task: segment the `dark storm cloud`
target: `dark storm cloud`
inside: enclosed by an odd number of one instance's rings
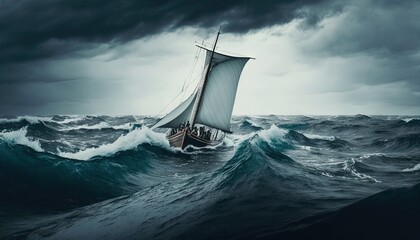
[[[326,14],[339,8],[330,9],[323,6],[317,13],[310,12],[308,7],[317,6],[325,0],[300,0],[266,1],[250,0],[246,1],[232,0],[216,0],[198,1],[194,0],[174,1],[151,0],[147,1],[128,0],[124,1],[84,0],[43,0],[39,1],[25,0],[21,1],[9,0],[1,0],[0,5],[0,63],[6,63],[24,61],[55,56],[74,51],[75,49],[88,47],[82,43],[91,42],[110,42],[117,43],[187,26],[208,27],[223,25],[223,32],[243,33],[276,24],[286,23],[297,17],[307,19],[307,24],[313,24],[321,19],[320,13]]]
[[[317,62],[335,63],[335,58],[350,64],[340,69],[326,68],[327,75],[318,85],[325,85],[326,92],[347,92],[367,86],[371,89],[379,89],[384,85],[399,86],[400,91],[393,91],[386,88],[381,93],[361,92],[391,106],[396,100],[401,107],[420,104],[420,14],[420,2],[416,0],[359,0],[343,1],[321,0],[269,0],[265,1],[213,0],[142,1],[130,0],[119,1],[103,0],[0,0],[0,114],[12,114],[37,113],[55,112],[54,107],[65,113],[69,112],[66,106],[74,106],[73,113],[80,113],[81,106],[85,106],[86,114],[97,107],[96,103],[86,106],[87,100],[98,99],[113,92],[119,86],[113,82],[121,76],[108,77],[100,72],[106,69],[94,68],[95,75],[84,71],[85,64],[95,66],[91,57],[112,53],[116,56],[129,56],[133,49],[130,41],[190,27],[213,31],[222,24],[222,32],[243,34],[264,28],[297,20],[299,28],[292,30],[292,36],[299,36],[292,47],[301,51],[306,62],[310,62],[315,73],[319,70]],[[352,93],[345,102],[354,102]],[[258,48],[264,48],[263,43],[257,43]],[[143,56],[146,51],[138,51]],[[338,79],[330,82],[325,79]],[[162,53],[153,52],[156,56]],[[52,108],[41,108],[47,105]]]

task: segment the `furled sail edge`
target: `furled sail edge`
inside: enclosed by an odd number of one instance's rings
[[[255,58],[253,57],[237,56],[229,55],[215,51],[215,54],[223,56],[228,58],[243,59],[251,59],[255,60]],[[212,50],[200,45],[196,44],[196,46],[205,50],[209,52],[213,51]]]
[[[196,97],[197,93],[197,91],[194,92],[194,93],[183,102],[174,109],[159,120],[152,128],[152,129],[159,128],[177,128],[183,123],[189,120]]]

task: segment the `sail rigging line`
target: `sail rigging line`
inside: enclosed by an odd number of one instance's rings
[[[185,92],[186,94],[185,88],[189,89],[188,88],[195,80],[186,82],[188,81],[186,80],[190,80],[192,76],[192,74],[195,68],[197,63],[202,49],[198,48],[196,51],[196,52],[193,64],[187,77],[184,81],[183,86],[180,92],[163,108],[156,114],[152,117],[154,118],[158,116],[168,107],[178,98],[180,94],[184,93],[181,98],[181,104],[185,96]]]
[[[156,114],[152,117],[155,118],[161,113],[171,104],[175,101],[175,100],[183,91],[179,92],[165,107]]]
[[[212,60],[214,55],[218,39],[221,33],[221,31],[220,33],[221,27],[219,27],[219,32],[218,30],[217,35],[213,48],[209,61],[209,63],[206,70],[206,74],[203,80],[203,84],[201,89],[199,89],[200,91],[198,94],[198,100],[194,110],[192,114],[193,114],[191,120],[191,127],[193,128],[195,124],[198,111],[199,111],[201,103],[203,97],[203,93],[205,89],[206,85],[206,82],[209,76],[210,70],[212,68],[211,63],[212,65]]]
[[[196,52],[195,58],[191,69],[187,77],[184,82],[184,84],[182,90],[184,93],[181,99],[181,103],[182,102],[184,98],[186,93],[185,88],[188,89],[188,88],[195,80],[195,79],[191,81],[192,76],[196,66],[201,53],[201,50],[203,49],[198,48]],[[186,82],[187,84],[185,87]]]
[[[185,78],[182,89],[183,91],[186,83],[190,78],[194,69],[198,58],[199,51],[197,48],[193,62],[193,64],[192,64],[189,72],[187,76],[187,78]]]
[[[169,106],[178,98],[181,93],[186,92],[184,91],[180,91],[165,107],[152,117],[155,118],[161,113]],[[190,84],[191,86],[191,82],[188,86],[187,84],[187,88]],[[194,91],[196,91],[195,89]]]

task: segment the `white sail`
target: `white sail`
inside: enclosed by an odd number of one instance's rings
[[[212,61],[212,67],[209,74],[203,94],[201,103],[197,113],[196,122],[215,128],[222,130],[226,132],[230,132],[230,122],[240,76],[245,65],[250,58],[244,57],[235,57],[222,54],[215,52]],[[211,52],[207,50],[207,54],[206,63],[208,64]]]
[[[195,91],[193,94],[173,110],[162,118],[159,122],[154,125],[153,128],[177,128],[183,123],[189,120],[190,117],[192,112],[197,93]]]
[[[241,57],[236,57],[223,54],[222,53],[214,52],[213,59],[212,58],[212,63],[213,65],[227,60],[240,58]],[[204,48],[200,46],[198,47],[202,48],[206,50],[206,56],[204,66],[207,66],[210,60],[211,55],[212,51],[208,49]]]

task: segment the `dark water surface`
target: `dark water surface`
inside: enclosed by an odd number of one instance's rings
[[[147,127],[157,119],[137,116],[100,116],[0,117],[0,239],[309,239],[420,239],[420,184],[420,148],[420,116],[265,116],[238,116],[233,118],[232,135],[228,135],[219,147],[181,150],[170,148],[163,133],[154,132]]]

